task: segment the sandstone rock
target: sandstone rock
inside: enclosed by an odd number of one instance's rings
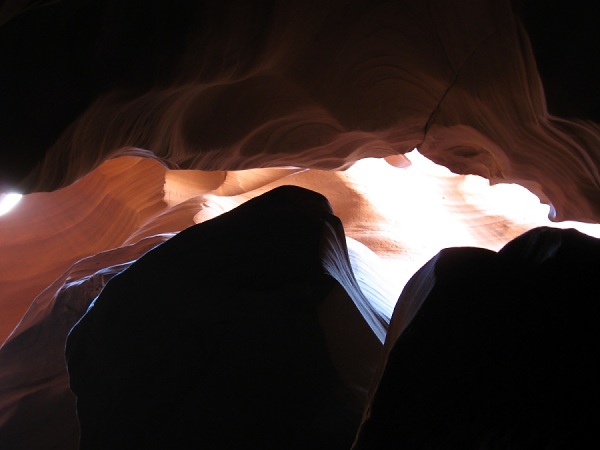
[[[67,356],[72,390],[77,397],[77,409],[81,427],[81,449],[180,448],[349,448],[361,414],[348,386],[344,386],[334,364],[325,333],[318,313],[336,282],[323,270],[322,251],[329,225],[337,226],[326,199],[313,192],[293,187],[282,187],[248,202],[227,214],[187,229],[142,257],[111,281],[68,337]],[[380,346],[369,328],[374,351],[362,353],[374,361]],[[357,331],[350,320],[347,328],[336,332],[352,334]],[[368,343],[369,336],[363,332],[362,341]]]

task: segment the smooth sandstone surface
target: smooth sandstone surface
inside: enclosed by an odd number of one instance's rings
[[[343,1],[203,2],[33,2],[9,0],[0,7],[0,153],[0,193],[18,188],[28,194],[12,212],[0,218],[0,391],[0,448],[77,448],[79,432],[63,354],[66,334],[109,280],[154,247],[195,224],[210,220],[284,184],[304,187],[325,195],[344,228],[324,263],[340,286],[333,290],[320,317],[330,319],[324,333],[344,348],[368,345],[345,335],[341,322],[369,327],[381,343],[389,330],[396,337],[413,318],[429,284],[408,284],[397,307],[396,319],[388,325],[404,282],[443,247],[478,246],[494,251],[527,230],[547,223],[516,211],[516,201],[490,209],[487,201],[503,192],[500,185],[482,190],[480,181],[432,168],[411,153],[413,149],[460,174],[480,174],[492,182],[518,182],[550,205],[553,218],[599,222],[599,130],[598,83],[597,25],[586,28],[595,16],[580,3],[562,9],[544,2]],[[352,394],[366,400],[365,381],[372,376],[341,350],[331,355],[346,384],[358,379]]]
[[[560,117],[548,111],[535,57],[520,15],[540,34],[529,5],[507,1],[342,1],[209,2],[142,5],[137,1],[79,5],[59,1],[38,7],[14,0],[0,10],[6,58],[2,74],[5,85],[13,86],[4,103],[5,121],[0,121],[6,147],[21,155],[0,164],[7,182],[24,173],[15,183],[27,191],[53,190],[72,183],[108,159],[127,154],[155,158],[174,169],[230,170],[290,166],[330,170],[344,168],[365,157],[398,157],[416,147],[429,158],[459,173],[476,173],[496,182],[519,182],[553,205],[558,220],[598,221],[600,178],[598,174],[600,131],[589,106],[578,110],[582,115]],[[42,73],[49,73],[45,85],[33,82]],[[593,68],[595,53],[589,49],[589,65]],[[577,67],[584,77],[585,57]],[[544,64],[550,57],[539,51]]]

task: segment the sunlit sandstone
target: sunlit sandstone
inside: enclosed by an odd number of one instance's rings
[[[538,225],[569,227],[575,223],[547,221],[571,219],[590,223],[576,226],[595,236],[600,215],[599,128],[596,123],[574,117],[558,117],[548,112],[542,84],[525,30],[507,2],[412,2],[317,2],[284,2],[266,17],[261,9],[203,6],[189,15],[190,22],[209,16],[215,27],[193,26],[171,67],[143,63],[145,73],[158,67],[169,72],[160,82],[123,87],[117,83],[95,92],[74,120],[57,131],[58,138],[32,165],[30,174],[20,185],[28,193],[13,210],[0,217],[0,343],[12,334],[0,351],[0,442],[14,443],[15,448],[76,448],[78,435],[72,394],[68,390],[66,369],[61,358],[67,332],[112,276],[179,231],[216,217],[276,187],[289,184],[308,188],[326,196],[343,224],[351,272],[345,267],[336,273],[355,304],[368,303],[373,310],[360,313],[381,342],[401,290],[409,278],[443,247],[476,246],[496,251],[513,238]],[[30,18],[64,5],[57,1],[39,8],[8,1],[0,10],[0,23],[8,29],[27,29]],[[333,270],[345,255],[327,262]],[[33,133],[23,120],[25,134]]]

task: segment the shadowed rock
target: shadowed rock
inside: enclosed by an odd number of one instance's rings
[[[368,414],[354,449],[486,449],[509,448],[514,449],[585,448],[600,423],[597,354],[599,346],[600,292],[596,278],[600,265],[600,241],[573,230],[537,228],[508,243],[499,253],[473,248],[444,249],[414,276],[404,292],[420,292],[422,304],[412,321],[399,336],[392,331],[405,296],[401,296],[390,326],[385,348],[391,348],[380,382],[370,404]]]
[[[81,431],[81,449],[248,448],[349,448],[353,439],[361,412],[349,388],[343,385],[331,355],[319,313],[336,282],[322,268],[322,242],[331,228],[341,229],[325,198],[313,192],[289,186],[276,189],[241,206],[227,214],[188,229],[151,251],[111,281],[68,337],[67,354],[72,391],[76,394]],[[375,358],[380,347],[368,326],[365,341],[374,343],[369,357]],[[350,320],[346,333],[364,332]]]

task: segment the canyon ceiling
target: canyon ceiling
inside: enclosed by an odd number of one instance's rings
[[[48,1],[6,0],[0,7],[0,195],[14,191],[27,194],[14,210],[0,218],[0,312],[0,439],[12,448],[77,448],[80,433],[63,353],[67,335],[109,280],[154,248],[193,225],[203,223],[284,185],[294,185],[324,194],[343,227],[332,234],[349,242],[326,249],[325,254],[344,254],[343,263],[323,263],[358,308],[376,339],[363,329],[351,312],[346,313],[365,341],[360,363],[372,367],[367,348],[381,350],[401,286],[434,254],[450,244],[438,237],[460,220],[468,229],[457,245],[482,246],[495,250],[534,226],[533,222],[487,213],[474,199],[472,175],[484,177],[492,184],[517,183],[550,207],[551,220],[600,223],[600,88],[596,79],[600,68],[600,30],[591,10],[580,4],[534,1],[342,1]],[[403,275],[387,275],[377,256],[395,262],[393,269],[410,262]],[[386,197],[394,216],[386,216],[380,202]],[[196,256],[208,268],[213,255]],[[325,283],[311,276],[302,286]],[[413,238],[418,232],[428,237],[422,244]],[[370,384],[355,374],[362,389]]]

